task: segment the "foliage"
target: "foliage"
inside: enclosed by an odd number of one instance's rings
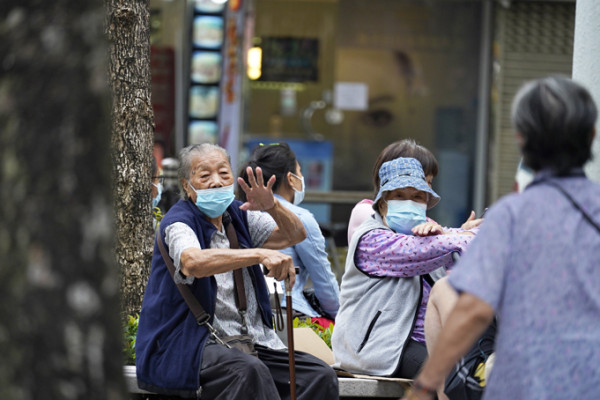
[[[309,318],[301,320],[297,317],[293,319],[293,327],[295,328],[304,327],[308,327],[312,329],[327,345],[331,350],[331,338],[335,324],[331,323],[328,327],[324,327],[319,324],[315,322],[311,322]]]
[[[136,316],[129,315],[126,323],[124,327],[124,346],[123,350],[126,364],[131,365],[135,364],[135,345],[136,341],[139,318],[139,314],[134,315]]]
[[[135,364],[135,348],[136,340],[139,318],[139,314],[134,315],[136,316],[129,315],[123,329],[124,339],[124,344],[123,351],[126,365],[131,365]],[[328,327],[324,327],[319,324],[308,319],[303,319],[295,318],[293,321],[293,328],[304,327],[309,327],[326,343],[329,348],[331,348],[331,338],[333,331],[334,325],[330,324]]]

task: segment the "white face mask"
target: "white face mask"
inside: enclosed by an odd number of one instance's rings
[[[300,177],[290,172],[292,176],[293,176],[301,181],[301,190],[297,190],[292,186],[293,191],[294,189],[294,198],[293,203],[294,205],[298,205],[303,201],[305,193],[305,188],[304,177]]]
[[[426,204],[417,202],[410,200],[390,200],[387,202],[388,206],[386,217],[386,221],[389,227],[398,233],[402,233],[408,235],[412,234],[412,228],[417,225],[426,221]]]
[[[157,207],[159,202],[160,202],[163,189],[163,187],[162,183],[154,184],[155,183],[151,184],[157,188],[157,195],[152,200],[152,208],[153,208]]]
[[[234,192],[233,185],[223,187],[207,189],[195,189],[188,180],[189,185],[196,193],[196,201],[195,203],[199,210],[211,218],[215,218],[223,214],[225,211],[234,200]]]

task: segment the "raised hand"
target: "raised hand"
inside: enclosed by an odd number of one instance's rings
[[[243,210],[255,210],[262,211],[272,209],[275,205],[275,200],[272,189],[276,179],[274,175],[271,177],[265,187],[262,171],[260,167],[256,167],[256,178],[251,167],[247,167],[247,173],[249,185],[245,182],[243,178],[238,177],[238,183],[246,195],[247,201],[239,208]]]
[[[467,220],[462,224],[461,228],[465,230],[468,230],[474,228],[478,226],[483,222],[483,218],[476,219],[475,211],[471,211],[471,212]]]

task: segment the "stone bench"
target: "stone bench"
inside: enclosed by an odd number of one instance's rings
[[[407,383],[372,379],[361,378],[339,377],[339,388],[340,398],[401,398]],[[136,367],[129,365],[124,367],[124,374],[128,390],[130,394],[152,395],[153,394],[138,388],[136,376]]]

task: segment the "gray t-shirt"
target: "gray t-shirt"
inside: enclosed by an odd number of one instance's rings
[[[242,321],[235,302],[233,271],[213,275],[217,283],[217,297],[213,325],[220,337],[241,334]],[[248,328],[248,332],[258,344],[274,349],[282,349],[286,348],[273,329],[270,329],[264,325],[249,272],[244,267],[243,274],[247,303],[247,312],[246,316]],[[195,278],[191,276],[185,278],[180,272],[180,258],[183,251],[189,248],[202,248],[193,230],[187,225],[181,222],[177,222],[165,228],[166,236],[165,241],[169,248],[169,254],[173,260],[176,268],[175,277],[175,283],[191,284]],[[256,211],[248,211],[248,222],[250,237],[255,248],[262,247],[277,225],[269,214]],[[223,227],[220,231],[216,230],[210,241],[210,248],[231,248]]]

